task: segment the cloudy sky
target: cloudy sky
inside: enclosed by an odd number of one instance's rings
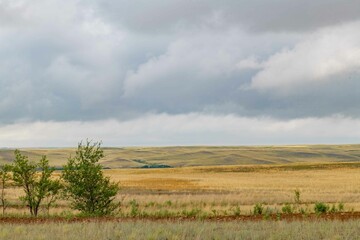
[[[275,144],[360,143],[360,4],[358,0],[143,0],[128,1],[122,0],[0,0],[0,147],[51,147],[74,146],[82,139],[102,140],[105,146],[178,145],[252,145]]]

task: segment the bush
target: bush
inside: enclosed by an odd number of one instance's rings
[[[340,202],[338,205],[338,210],[339,212],[343,212],[344,210],[344,204]]]
[[[316,203],[315,204],[314,209],[315,213],[320,214],[322,214],[328,212],[329,208],[329,206],[324,203],[320,202]]]
[[[65,183],[65,191],[66,195],[71,201],[72,208],[79,211],[84,214],[91,215],[108,215],[114,212],[120,205],[114,202],[116,196],[119,190],[119,187],[117,183],[110,182],[110,178],[103,175],[102,168],[98,162],[104,155],[100,143],[91,144],[88,140],[85,145],[79,142],[75,157],[69,157],[67,164],[64,167],[62,178]]]
[[[240,207],[238,206],[236,206],[234,210],[233,208],[233,215],[236,216],[240,216],[241,212]]]
[[[261,215],[263,213],[264,209],[264,208],[261,203],[257,203],[254,207],[253,210],[253,214],[256,215]]]
[[[292,204],[286,203],[282,208],[282,212],[285,214],[292,214],[293,213],[293,209],[291,205]]]
[[[137,217],[135,216],[139,215],[139,205],[135,199],[134,199],[129,202],[131,207],[130,216],[133,217]]]

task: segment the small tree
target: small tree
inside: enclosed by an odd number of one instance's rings
[[[55,169],[49,166],[49,162],[45,156],[42,157],[38,164],[29,161],[27,156],[22,155],[19,150],[15,150],[15,159],[14,163],[12,167],[13,175],[13,179],[16,184],[22,187],[26,195],[19,198],[28,206],[31,215],[37,216],[41,202],[46,198],[50,196],[58,193],[58,189],[61,187],[58,180],[52,180],[51,177],[52,174]],[[56,192],[54,188],[57,188]]]
[[[11,168],[11,166],[9,165],[4,165],[0,167],[0,172],[1,190],[1,195],[0,199],[2,207],[2,212],[4,216],[8,203],[8,202],[6,198],[6,193],[5,191],[6,189],[9,185],[9,181],[11,178],[10,174]]]
[[[80,211],[85,214],[94,215],[107,215],[112,213],[117,208],[118,204],[115,203],[114,200],[119,190],[119,187],[117,183],[110,182],[110,178],[103,175],[102,168],[98,161],[104,156],[103,151],[101,148],[101,143],[95,143],[93,144],[87,140],[86,144],[79,143],[78,148],[74,157],[69,157],[67,164],[64,167],[62,178],[65,183],[65,191],[71,202],[73,208]]]

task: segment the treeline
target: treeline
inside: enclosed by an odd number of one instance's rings
[[[118,183],[111,182],[109,177],[104,177],[99,160],[105,156],[101,147],[101,143],[92,143],[87,140],[85,144],[80,142],[74,157],[69,157],[66,165],[64,165],[60,178],[56,179],[53,174],[56,169],[49,165],[49,161],[45,155],[37,162],[32,162],[18,150],[15,150],[15,158],[12,164],[6,164],[0,167],[0,176],[1,190],[0,199],[3,215],[10,204],[7,198],[6,189],[10,187],[15,186],[22,188],[23,194],[19,199],[26,205],[32,217],[38,215],[40,206],[45,205],[48,211],[55,203],[59,199],[65,199],[70,201],[71,208],[87,215],[107,215],[116,210],[119,204],[114,200],[119,190]]]

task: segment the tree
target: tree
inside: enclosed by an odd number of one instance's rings
[[[1,190],[1,194],[0,199],[1,202],[3,215],[4,215],[8,204],[8,202],[6,198],[6,193],[5,191],[9,184],[9,180],[11,179],[10,173],[11,169],[11,166],[6,164],[2,166],[1,165],[0,172]]]
[[[55,194],[57,194],[62,185],[59,184],[59,180],[52,180],[51,178],[52,174],[55,169],[50,167],[48,159],[44,155],[38,163],[34,163],[29,161],[27,156],[22,155],[19,150],[15,150],[15,160],[12,166],[13,177],[13,181],[18,185],[22,187],[26,195],[19,198],[26,203],[29,209],[31,215],[37,216],[41,202],[46,198]]]
[[[110,181],[110,178],[103,175],[102,168],[98,161],[104,156],[103,151],[101,148],[101,143],[92,143],[88,140],[85,144],[79,143],[76,153],[74,157],[70,156],[67,163],[64,167],[62,178],[65,184],[65,193],[71,201],[72,208],[80,211],[85,214],[92,215],[107,215],[112,213],[118,206],[114,201],[119,189],[118,184]]]

